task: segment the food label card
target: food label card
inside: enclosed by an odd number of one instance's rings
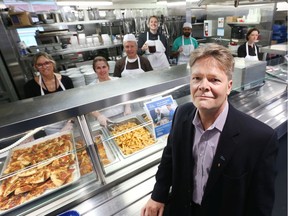
[[[173,116],[177,105],[176,101],[172,99],[174,98],[170,95],[168,96],[167,96],[155,99],[149,102],[144,103],[144,107],[147,113],[153,121],[153,127],[155,134],[156,138],[158,138],[164,135],[169,134],[171,128]]]

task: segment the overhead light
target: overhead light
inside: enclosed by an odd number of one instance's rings
[[[156,4],[159,5],[165,5],[166,6],[167,5],[167,1],[157,1]]]
[[[177,1],[179,2],[169,2],[168,1],[167,6],[171,7],[174,6],[181,6],[186,5],[186,1],[180,1],[182,2]]]
[[[79,6],[110,6],[114,4],[110,1],[57,1],[57,5],[62,6],[70,6],[74,5]]]

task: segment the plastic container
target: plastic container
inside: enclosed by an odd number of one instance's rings
[[[57,216],[80,216],[79,212],[78,212],[74,210],[72,210],[62,213],[59,215]]]

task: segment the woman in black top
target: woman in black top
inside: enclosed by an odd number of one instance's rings
[[[35,69],[39,72],[39,76],[36,76],[25,84],[24,89],[26,98],[41,96],[52,93],[67,90],[65,89],[70,89],[74,87],[72,81],[68,76],[64,76],[60,74],[56,73],[56,63],[52,57],[48,54],[44,52],[38,52],[34,57],[33,62]]]
[[[253,61],[258,61],[259,59],[259,49],[257,45],[255,44],[258,40],[258,38],[260,31],[256,28],[251,28],[253,29],[249,29],[246,35],[246,42],[240,46],[239,47],[237,51],[238,57],[243,57],[246,59],[244,60]]]
[[[148,24],[149,31],[145,32],[141,34],[140,35],[138,39],[138,54],[141,55],[145,54],[149,61],[153,69],[160,69],[169,67],[168,56],[167,51],[168,44],[167,46],[167,41],[164,35],[158,33],[158,29],[159,23],[158,18],[155,16],[151,16],[148,20],[147,26]]]

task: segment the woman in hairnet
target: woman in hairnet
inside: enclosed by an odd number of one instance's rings
[[[113,117],[113,118],[120,117],[126,115],[131,114],[131,108],[129,104],[125,104],[127,105],[122,105],[116,106],[112,108],[104,109],[101,111],[96,111],[92,112],[92,115],[97,118],[98,121],[100,125],[107,126],[107,122],[111,120],[109,119]],[[118,77],[113,77],[109,76],[109,65],[107,61],[104,57],[99,56],[94,58],[93,63],[93,68],[98,77],[98,79],[93,83],[91,84],[95,84],[107,81],[111,81],[119,79]]]

